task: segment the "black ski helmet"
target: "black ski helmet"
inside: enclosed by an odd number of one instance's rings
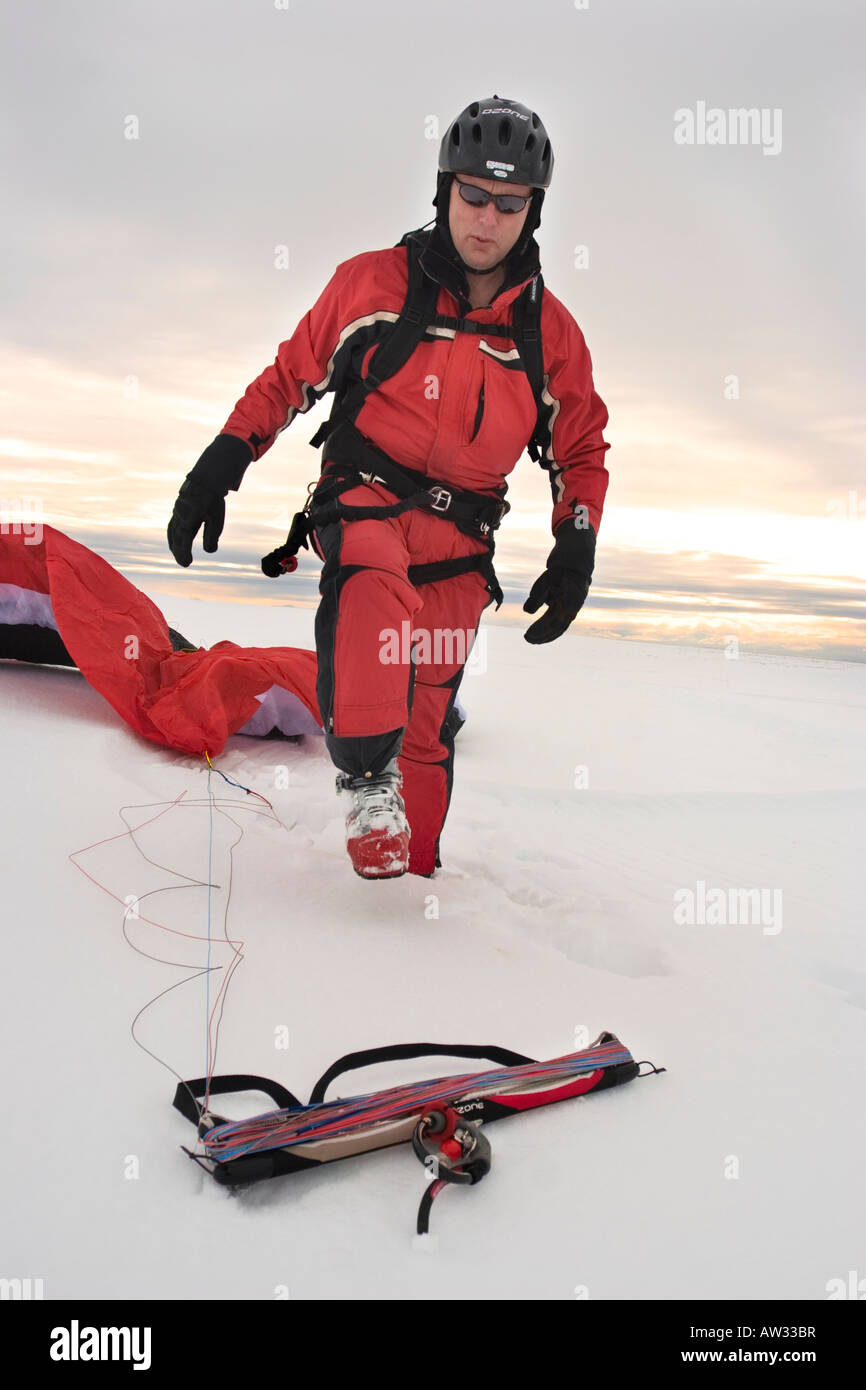
[[[498,178],[544,190],[550,185],[554,160],[551,145],[544,126],[537,114],[521,103],[496,96],[470,104],[450,125],[441,143],[438,169],[454,173],[465,173],[488,179]]]
[[[551,181],[554,159],[549,137],[539,116],[520,102],[495,96],[471,103],[450,125],[440,145],[437,190],[432,203],[437,210],[436,222],[448,245],[453,249],[450,233],[448,212],[451,184],[455,173],[467,173],[479,177],[529,185],[534,191],[520,240],[505,259],[519,258],[526,250],[541,220],[541,206]],[[488,273],[498,267],[489,267],[486,272],[478,272],[464,263],[454,250],[454,254],[467,274]]]

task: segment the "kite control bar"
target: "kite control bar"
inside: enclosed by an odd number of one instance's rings
[[[587,1048],[543,1063],[498,1046],[416,1043],[369,1049],[346,1055],[333,1064],[317,1082],[306,1105],[276,1082],[250,1075],[203,1078],[178,1084],[173,1105],[196,1126],[202,1148],[191,1156],[220,1183],[232,1186],[265,1179],[409,1141],[433,1178],[419,1210],[418,1231],[426,1231],[431,1203],[446,1182],[476,1184],[490,1169],[490,1147],[479,1126],[524,1111],[621,1084],[645,1074],[615,1034],[604,1032]],[[496,1064],[493,1070],[467,1072],[329,1101],[324,1096],[331,1082],[346,1072],[376,1064],[432,1055],[485,1059]],[[279,1108],[239,1121],[230,1121],[210,1111],[210,1097],[252,1090],[263,1090]]]

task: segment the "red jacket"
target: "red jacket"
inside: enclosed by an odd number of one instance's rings
[[[509,340],[432,327],[403,368],[367,397],[355,423],[366,437],[400,463],[461,488],[487,492],[499,487],[518,461],[534,428],[537,411],[529,381]],[[245,439],[257,459],[270,448],[279,433],[326,392],[342,389],[350,363],[364,375],[374,347],[401,311],[407,288],[406,249],[399,247],[360,254],[340,264],[322,293],[290,338],[280,344],[275,362],[250,384],[221,431]],[[552,530],[580,504],[597,532],[608,482],[603,434],[609,413],[593,386],[591,358],[579,326],[564,305],[545,287],[542,303],[541,331],[545,372],[545,467],[549,468],[553,501]],[[500,291],[489,308],[470,309],[458,286],[446,287],[452,276],[438,274],[442,257],[427,260],[440,284],[437,313],[499,324],[510,323],[513,303],[532,274]],[[522,262],[538,269],[536,245],[534,259]]]

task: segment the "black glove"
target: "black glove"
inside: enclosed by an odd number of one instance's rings
[[[526,640],[533,644],[545,643],[560,637],[568,628],[583,605],[590,585],[594,566],[596,538],[593,528],[589,525],[579,527],[569,518],[557,527],[553,549],[548,557],[546,572],[536,580],[523,607],[525,612],[533,614],[545,603],[549,609],[523,633]]]
[[[216,553],[225,518],[225,499],[229,490],[237,490],[247,467],[252,459],[252,451],[247,442],[233,435],[220,434],[205,450],[181,486],[167,530],[168,547],[179,565],[187,568],[192,562],[192,542],[204,522],[203,547],[206,553]]]

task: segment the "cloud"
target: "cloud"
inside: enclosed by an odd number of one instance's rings
[[[641,611],[654,631],[701,632],[702,612],[750,614],[783,645],[799,612],[813,614],[827,643],[853,624],[866,552],[856,520],[863,497],[863,335],[855,294],[863,260],[856,143],[861,102],[857,6],[835,4],[832,24],[805,27],[795,6],[734,0],[722,10],[632,0],[583,13],[566,4],[546,9],[544,53],[513,43],[526,15],[516,0],[500,0],[495,33],[481,10],[460,11],[464,58],[455,57],[449,29],[389,0],[340,6],[338,45],[326,6],[244,7],[235,0],[192,0],[185,6],[93,0],[86,6],[19,10],[2,97],[10,113],[4,180],[8,247],[0,296],[4,432],[14,444],[0,455],[0,497],[37,498],[51,521],[162,582],[213,585],[208,594],[262,595],[257,554],[275,544],[319,464],[306,442],[329,402],[294,423],[229,500],[226,549],[183,575],[160,548],[177,487],[238,399],[317,297],[338,261],[397,239],[430,218],[439,137],[477,87],[508,88],[540,110],[553,138],[557,164],[539,236],[546,284],[578,319],[592,352],[597,386],[610,411],[610,487],[589,614],[623,626]],[[509,478],[514,511],[500,534],[499,566],[512,594],[537,574],[551,543],[548,479],[525,458]],[[783,109],[785,145],[773,160],[748,147],[676,147],[672,113],[696,102]],[[314,598],[316,577],[303,566],[291,592]],[[275,269],[275,246],[288,246],[288,270]],[[335,99],[322,101],[323,54]],[[588,246],[588,268],[577,268],[575,246]],[[139,121],[138,139],[126,139],[128,116]]]

